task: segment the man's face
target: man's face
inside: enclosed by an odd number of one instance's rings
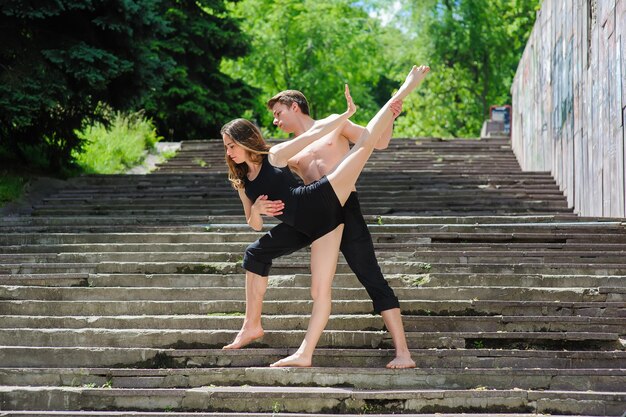
[[[283,131],[287,133],[293,133],[295,129],[296,124],[297,112],[297,104],[294,103],[290,106],[282,103],[276,102],[272,108],[273,115],[274,117],[273,124]]]

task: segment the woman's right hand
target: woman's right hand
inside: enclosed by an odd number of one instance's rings
[[[283,214],[284,204],[281,200],[268,200],[268,195],[260,195],[256,200],[252,207],[258,214],[263,215],[274,217]]]
[[[357,109],[350,94],[349,87],[347,83],[345,85],[345,95],[347,103],[347,109],[346,114],[350,117],[355,113]]]

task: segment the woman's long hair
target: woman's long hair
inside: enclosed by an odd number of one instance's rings
[[[240,119],[231,120],[221,128],[221,134],[229,136],[233,141],[244,149],[249,152],[251,161],[255,163],[262,163],[263,155],[268,153],[270,147],[264,140],[260,131],[257,126],[245,119]],[[229,169],[228,178],[232,185],[236,189],[244,189],[244,180],[248,172],[248,165],[244,162],[237,165],[226,153],[225,159]]]

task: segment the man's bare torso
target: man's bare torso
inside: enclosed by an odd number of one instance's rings
[[[312,143],[293,157],[289,159],[288,163],[290,168],[301,177],[305,184],[313,182],[330,173],[350,150],[350,144],[347,138],[341,135],[340,131],[336,130]]]

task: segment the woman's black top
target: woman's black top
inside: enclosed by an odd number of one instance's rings
[[[280,168],[270,165],[267,155],[264,155],[261,168],[256,178],[253,180],[244,177],[245,193],[253,204],[260,195],[267,195],[269,200],[281,200],[285,206],[282,215],[275,217],[279,220],[292,226],[295,226],[295,215],[297,208],[297,201],[292,191],[300,185],[288,167]]]
[[[261,168],[255,180],[244,179],[245,193],[253,204],[260,195],[267,195],[269,200],[282,200],[285,206],[282,215],[275,217],[279,220],[315,240],[333,230],[344,221],[343,209],[327,177],[323,176],[320,180],[301,186],[288,167],[282,168],[275,167],[269,163],[268,157],[264,156]]]

